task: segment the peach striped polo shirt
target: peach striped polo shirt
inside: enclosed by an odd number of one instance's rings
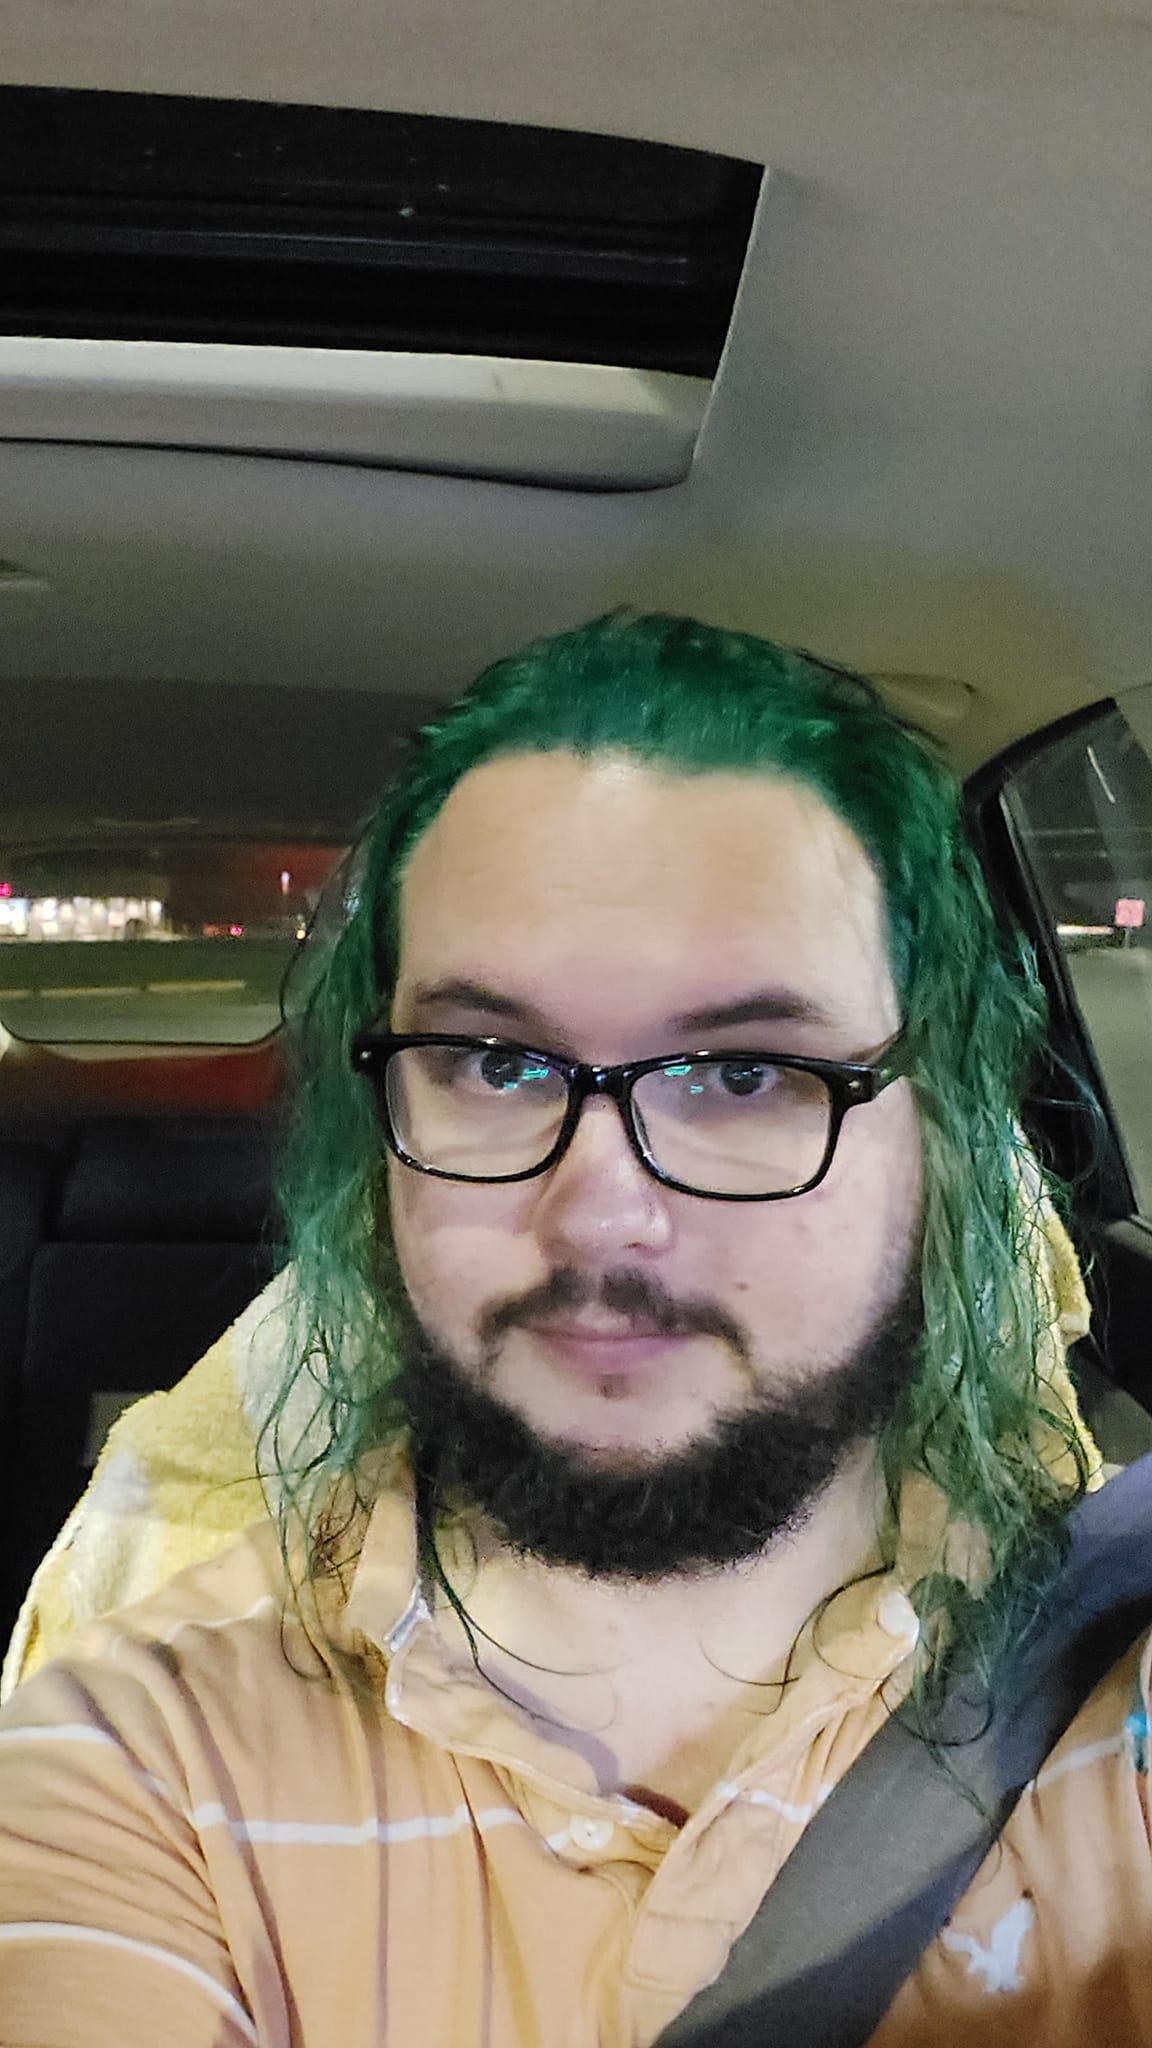
[[[837,1625],[683,1827],[596,1787],[588,1763],[462,1664],[432,1625],[416,1583],[412,1511],[402,1490],[377,1501],[345,1606],[330,1619],[342,1654],[317,1655],[285,1610],[279,1557],[270,1525],[79,1638],[73,1651],[19,1687],[0,1718],[0,2045],[7,2048],[387,2048],[646,2048],[722,1962],[810,1816],[883,1719],[885,1681],[900,1685],[915,1618],[894,1576],[852,1588],[834,1604]],[[1095,1693],[1024,1798],[1003,1840],[873,2037],[876,2048],[1152,2047],[1152,1865],[1146,1755],[1148,1651],[1137,1645]]]

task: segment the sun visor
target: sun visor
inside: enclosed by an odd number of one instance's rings
[[[11,87],[0,89],[0,437],[238,450],[600,489],[661,487],[686,475],[727,336],[765,176],[763,166],[706,152],[619,137],[362,110]]]

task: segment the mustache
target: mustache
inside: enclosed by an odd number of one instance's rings
[[[421,1540],[434,1567],[438,1529],[455,1517],[478,1509],[515,1553],[624,1584],[656,1583],[738,1563],[800,1528],[851,1450],[875,1437],[909,1399],[919,1363],[924,1330],[919,1271],[915,1265],[894,1302],[852,1351],[836,1362],[809,1360],[809,1373],[776,1390],[753,1385],[753,1397],[676,1453],[637,1443],[632,1454],[602,1463],[576,1445],[549,1440],[484,1386],[484,1372],[465,1365],[419,1331],[401,1360],[398,1390],[409,1431]],[[640,1286],[565,1275],[491,1310],[486,1321],[498,1331],[577,1302],[640,1304],[650,1319],[661,1300],[677,1327],[733,1329],[707,1302],[673,1303],[644,1277]]]
[[[536,1288],[490,1305],[480,1317],[478,1332],[485,1357],[490,1358],[502,1337],[514,1329],[527,1327],[560,1313],[599,1306],[663,1337],[703,1335],[720,1339],[746,1364],[752,1356],[748,1333],[718,1304],[699,1296],[679,1301],[659,1282],[639,1269],[623,1269],[593,1278],[572,1268],[559,1268]]]

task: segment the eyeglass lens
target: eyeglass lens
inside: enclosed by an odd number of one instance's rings
[[[746,1195],[781,1193],[812,1180],[825,1160],[833,1106],[826,1081],[805,1071],[738,1057],[676,1060],[641,1076],[633,1086],[632,1109],[637,1135],[648,1158],[664,1175],[702,1193]],[[467,1048],[436,1044],[401,1048],[387,1061],[386,1108],[400,1148],[412,1159],[447,1175],[488,1180],[526,1173],[546,1159],[560,1133],[569,1102],[566,1077],[547,1062],[509,1047]]]

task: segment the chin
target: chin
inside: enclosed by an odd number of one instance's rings
[[[683,1395],[662,1400],[649,1389],[644,1396],[626,1391],[614,1380],[603,1391],[595,1385],[575,1403],[519,1399],[515,1391],[494,1385],[491,1391],[509,1407],[541,1443],[561,1451],[589,1469],[639,1472],[658,1469],[669,1459],[699,1447],[711,1439],[722,1413],[732,1414],[702,1400],[687,1400]]]

